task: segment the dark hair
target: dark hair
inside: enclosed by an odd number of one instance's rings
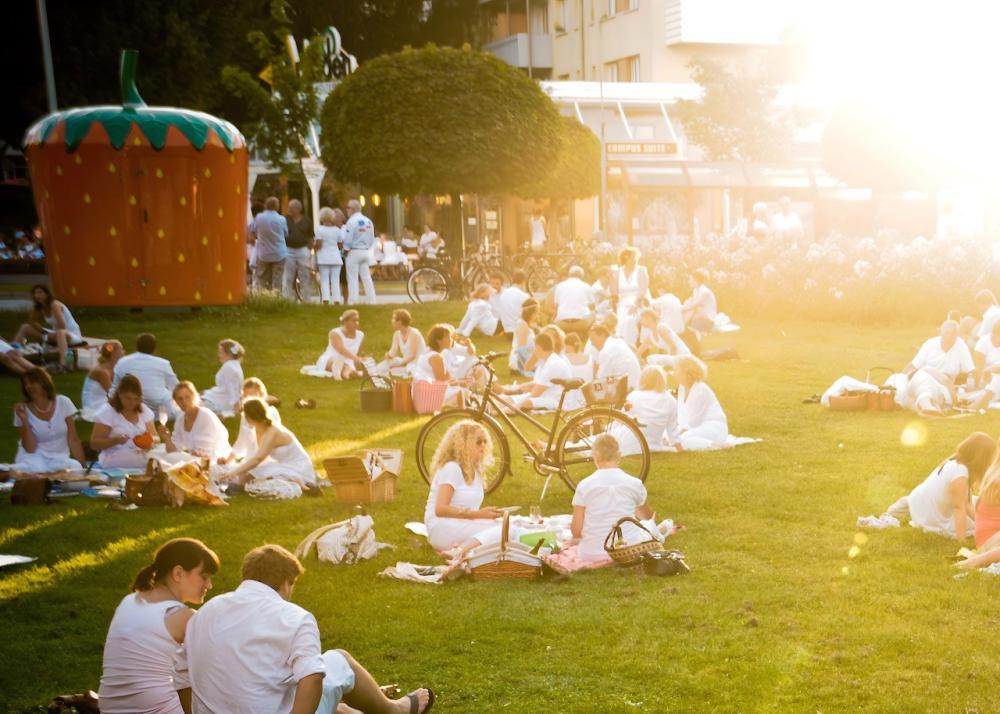
[[[142,333],[136,337],[136,351],[147,354],[151,354],[155,352],[157,342],[155,336],[150,333]]]
[[[575,332],[571,332],[566,334],[564,342],[565,347],[572,348],[575,352],[583,348],[583,342],[579,335]]]
[[[123,375],[115,391],[109,398],[109,403],[117,412],[122,413],[124,407],[119,396],[123,393],[127,393],[137,395],[141,399],[143,395],[141,381],[131,373]]]
[[[26,388],[27,382],[32,382],[41,386],[50,400],[54,399],[56,392],[54,383],[51,377],[47,371],[41,367],[36,366],[26,371],[21,377],[21,387],[22,393],[26,401],[30,401],[30,397]]]
[[[453,328],[449,325],[440,323],[431,327],[428,332],[426,341],[429,348],[435,351],[439,351],[439,342],[444,338],[453,334]]]
[[[267,413],[267,407],[265,403],[262,399],[256,397],[252,397],[245,400],[242,407],[243,411],[247,418],[259,423],[263,423],[270,427],[272,423]]]
[[[145,592],[150,590],[158,583],[166,579],[175,566],[180,566],[186,571],[193,571],[200,565],[206,573],[213,574],[219,571],[220,565],[219,557],[201,541],[193,538],[177,538],[169,541],[160,547],[156,552],[153,563],[145,567],[135,576],[132,586],[132,592]]]
[[[542,332],[535,337],[535,345],[547,352],[552,352],[554,349],[554,340],[550,333]]]
[[[526,274],[524,270],[519,269],[512,272],[512,280],[514,284],[523,284],[526,280]]]
[[[590,333],[592,334],[596,333],[602,335],[606,337],[610,336],[610,332],[607,326],[601,323],[594,323],[590,328]]]
[[[48,286],[41,284],[32,285],[31,291],[32,299],[32,317],[35,321],[40,322],[44,319],[44,313],[45,309],[50,308],[54,299],[52,291]],[[34,293],[37,289],[44,292],[46,296],[44,304],[38,302],[34,297]]]
[[[408,310],[404,309],[395,309],[392,314],[392,319],[399,322],[405,326],[409,327],[412,322],[412,317]]]
[[[537,300],[533,298],[528,298],[522,303],[521,312],[521,318],[526,322],[530,322],[533,317],[537,316],[540,306]]]
[[[305,570],[295,555],[279,545],[267,544],[256,548],[247,553],[242,564],[241,580],[254,580],[269,586],[277,591],[286,583],[293,583]]]

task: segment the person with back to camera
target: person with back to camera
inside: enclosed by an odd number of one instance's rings
[[[51,376],[41,367],[34,366],[21,377],[21,388],[24,401],[14,405],[14,425],[19,434],[19,442],[13,466],[13,470],[24,473],[44,473],[69,469],[81,469],[85,459],[83,448],[75,426],[76,407],[68,397],[57,394]]]
[[[107,404],[114,377],[114,368],[118,361],[124,354],[123,345],[117,340],[109,340],[101,345],[98,351],[97,363],[90,371],[84,380],[81,392],[81,418],[86,421],[92,421],[94,416],[100,408]]]
[[[590,330],[590,343],[597,352],[596,360],[597,364],[597,370],[596,379],[601,380],[611,377],[627,376],[628,388],[633,389],[637,387],[641,370],[641,366],[635,352],[627,345],[623,339],[611,335],[608,325],[601,323],[595,323]]]
[[[249,551],[242,562],[241,582],[235,591],[216,596],[199,609],[188,624],[185,641],[175,661],[179,677],[189,681],[194,714],[241,712],[267,714],[333,714],[341,701],[353,712],[360,711],[369,714],[424,714],[434,705],[434,692],[423,687],[395,700],[389,699],[369,672],[344,650],[322,651],[319,628],[313,615],[291,601],[295,583],[305,570],[294,555],[279,545],[267,544]]]
[[[251,237],[254,247],[255,263],[254,267],[253,284],[256,290],[272,290],[279,291],[283,289],[284,268],[288,252],[287,247],[288,225],[287,219],[278,212],[281,204],[278,197],[267,197],[264,206],[265,210],[255,216],[251,229]]]
[[[244,378],[241,361],[245,355],[244,347],[237,341],[230,339],[225,339],[218,342],[217,358],[221,365],[215,376],[215,386],[202,393],[201,400],[204,406],[224,418],[234,415],[238,411]]]
[[[157,344],[155,336],[149,333],[142,333],[136,337],[136,351],[120,358],[115,365],[113,372],[114,377],[111,390],[115,390],[124,375],[131,374],[141,382],[143,398],[148,407],[156,411],[165,410],[170,417],[176,416],[176,411],[172,399],[172,391],[179,381],[169,361],[154,354]]]
[[[34,285],[31,292],[33,303],[28,322],[22,325],[14,339],[14,343],[21,344],[30,339],[40,341],[45,344],[56,344],[59,354],[59,371],[70,372],[69,357],[69,345],[82,342],[82,331],[69,309],[64,303],[54,298],[52,291],[46,285]]]
[[[149,458],[147,452],[154,444],[154,413],[143,402],[143,392],[141,382],[133,374],[127,374],[122,377],[109,399],[109,403],[95,414],[90,446],[99,452],[99,460],[102,467],[109,468],[138,469],[145,467]]]
[[[495,303],[495,309],[505,333],[513,333],[522,314],[523,304],[532,297],[527,290],[526,273],[520,269],[513,271],[512,283],[500,290]]]
[[[647,365],[642,371],[637,389],[631,391],[626,398],[625,410],[637,422],[651,451],[663,451],[674,446],[678,439],[677,401],[669,391],[667,378],[661,367],[654,365]],[[623,429],[614,434],[619,441],[621,454],[628,455],[642,453],[638,441],[630,431]]]
[[[580,266],[575,265],[569,268],[566,278],[553,287],[546,299],[549,313],[554,315],[554,322],[565,332],[574,332],[581,335],[586,335],[593,320],[593,309],[594,295],[592,287],[583,280],[585,270]]]
[[[677,417],[679,433],[677,450],[698,450],[724,446],[728,439],[728,425],[727,418],[715,394],[705,381],[708,373],[706,365],[699,359],[690,355],[679,357],[675,365],[675,374],[679,383],[677,401],[678,406]]]
[[[513,334],[510,354],[508,360],[509,367],[513,373],[529,377],[533,376],[533,371],[525,366],[532,357],[534,350],[535,333],[538,323],[540,308],[539,303],[533,298],[529,298],[522,303],[521,316],[517,323]]]
[[[218,556],[200,541],[189,538],[177,538],[167,542],[157,550],[152,563],[136,574],[131,592],[121,600],[111,621],[104,647],[102,674],[99,693],[100,709],[103,714],[179,714],[191,712],[191,691],[186,678],[175,673],[175,654],[185,640],[186,628],[195,612],[186,603],[201,604],[212,587],[212,576],[221,568]]]
[[[322,304],[342,304],[343,300],[340,283],[340,274],[343,263],[341,248],[343,240],[344,213],[338,209],[323,207],[318,215],[320,224],[316,234],[316,261],[320,279],[321,297]]]
[[[375,229],[372,221],[361,212],[361,203],[357,200],[353,199],[348,202],[348,220],[344,227],[344,247],[346,252],[345,263],[348,291],[348,304],[353,305],[359,303],[359,277],[365,288],[366,303],[376,304],[376,296],[371,274],[372,252],[375,241]]]

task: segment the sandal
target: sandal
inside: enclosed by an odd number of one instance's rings
[[[300,399],[295,402],[295,407],[302,409],[316,409],[316,404],[315,400],[311,399]]]
[[[406,695],[410,702],[410,714],[423,714],[429,711],[433,706],[435,699],[434,690],[427,688],[428,698],[426,706],[423,710],[419,710],[420,704],[419,699],[417,695],[412,693]]]

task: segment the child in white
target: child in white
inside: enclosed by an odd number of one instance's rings
[[[594,440],[592,451],[593,459],[597,470],[578,484],[572,502],[574,508],[571,531],[578,544],[578,556],[584,560],[605,560],[610,558],[604,549],[604,543],[611,530],[621,518],[630,517],[643,521],[653,535],[662,541],[664,536],[659,527],[652,523],[653,511],[647,504],[647,493],[644,485],[641,481],[618,468],[620,457],[618,442],[609,434],[603,434]],[[636,543],[648,538],[648,534],[631,524],[623,524],[622,535],[628,543]]]
[[[488,336],[496,334],[498,330],[499,320],[493,309],[490,300],[493,291],[490,285],[485,282],[477,286],[473,294],[473,299],[469,304],[465,314],[457,330],[458,334],[469,338],[476,329]]]
[[[662,369],[654,365],[649,365],[643,369],[638,389],[630,392],[626,400],[626,409],[629,415],[637,421],[651,451],[663,451],[678,440],[677,401],[667,389],[667,379]],[[622,455],[629,455],[641,453],[640,445],[631,431],[622,428],[615,430],[614,436],[618,439]]]
[[[242,388],[244,377],[241,361],[244,356],[245,351],[241,344],[232,339],[224,339],[218,343],[218,359],[221,365],[215,376],[215,386],[202,393],[201,397],[202,405],[224,418],[234,415],[238,410],[242,395]]]
[[[679,382],[678,393],[678,410],[677,417],[679,432],[679,444],[682,450],[697,450],[723,446],[728,441],[728,425],[726,416],[715,394],[704,381],[707,376],[707,368],[703,362],[692,356],[679,357],[676,368],[676,374]]]
[[[323,304],[328,304],[332,301],[336,304],[341,304],[343,300],[340,283],[340,274],[343,262],[341,247],[343,240],[342,226],[345,220],[344,214],[338,209],[323,207],[319,214],[319,226],[316,231],[315,255],[320,278],[321,299]]]

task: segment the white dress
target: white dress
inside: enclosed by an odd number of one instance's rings
[[[679,388],[677,402],[678,406],[677,415],[678,427],[682,431],[678,440],[685,450],[697,450],[723,446],[728,441],[728,429],[727,418],[716,396],[709,386],[703,382],[696,382],[691,388],[690,395],[682,384]]]
[[[288,432],[292,439],[291,443],[273,448],[267,458],[249,472],[255,479],[282,479],[296,483],[301,486],[316,483],[316,473],[309,456],[295,435]]]
[[[108,393],[99,382],[93,379],[88,375],[84,380],[81,395],[81,406],[80,415],[83,420],[92,421],[97,412],[108,403]]]
[[[257,452],[258,445],[256,437],[256,432],[247,422],[245,416],[241,413],[239,432],[236,441],[232,447],[231,454],[238,459],[244,459]],[[275,425],[281,425],[281,419],[280,414],[276,408],[272,405],[268,405],[266,409],[268,419]]]
[[[101,712],[105,714],[182,714],[183,710],[174,683],[174,655],[180,645],[166,629],[165,620],[170,613],[185,606],[176,600],[148,603],[138,593],[131,593],[123,598],[116,610],[110,625],[104,648],[102,673],[99,694]]]
[[[348,366],[353,367],[353,363],[346,358],[330,344],[328,338],[328,347],[316,362],[315,366],[319,369],[333,373],[334,379],[339,379],[344,367]],[[357,356],[364,337],[364,331],[356,330],[354,338],[348,338],[341,327],[330,330],[330,335],[336,334],[340,336],[343,348],[353,355]]]
[[[532,410],[555,410],[558,406],[560,398],[563,392],[563,387],[553,384],[552,379],[570,379],[572,374],[569,364],[560,354],[552,352],[544,363],[538,366],[534,373],[532,385],[545,387],[545,391],[538,396],[532,396],[528,393],[516,395],[510,398],[511,403],[519,408],[524,408],[524,404],[530,400]]]
[[[427,350],[423,335],[415,327],[408,327],[406,339],[403,338],[400,329],[394,332],[391,346],[389,352],[392,356],[382,361],[376,366],[376,370],[381,373],[389,373],[396,376],[411,376],[415,368],[417,359]],[[405,363],[408,354],[416,354],[414,358]]]
[[[481,508],[484,497],[484,488],[482,480],[478,472],[471,484],[466,483],[459,464],[453,461],[442,466],[433,477],[425,509],[425,524],[428,530],[428,541],[437,551],[443,551],[472,539],[496,527],[496,521],[492,519],[466,519],[436,516],[436,506],[440,487],[445,484],[453,486],[454,492],[450,502],[452,506],[474,510]]]
[[[638,423],[651,452],[663,451],[677,440],[678,425],[677,420],[678,402],[668,391],[660,392],[648,390],[635,390],[630,392],[626,401],[633,406],[627,413]],[[622,456],[641,453],[639,442],[631,432],[623,428],[613,430],[614,435],[618,439]]]
[[[82,341],[82,334],[81,329],[66,305],[62,303],[62,313],[65,329],[69,334],[68,342],[71,344]],[[43,317],[49,329],[56,330],[56,325],[54,315]]]
[[[197,415],[190,431],[185,428],[185,416],[182,414],[177,417],[171,437],[176,447],[186,452],[202,456],[207,456],[213,461],[226,456],[230,451],[228,431],[213,411],[199,406]]]
[[[27,473],[43,473],[68,469],[81,469],[81,464],[71,457],[69,449],[67,419],[73,417],[78,410],[68,397],[57,395],[51,418],[47,420],[41,419],[28,408],[28,425],[36,440],[36,448],[34,452],[27,452],[19,442],[14,465],[15,470]],[[13,423],[18,429],[21,425],[21,420],[15,413]]]
[[[241,400],[244,375],[240,359],[228,359],[220,367],[215,376],[215,386],[202,393],[201,398],[204,406],[223,417],[233,416]]]
[[[949,490],[952,482],[960,478],[968,478],[968,469],[956,461],[950,459],[938,467],[918,486],[906,497],[911,526],[928,532],[955,538],[955,527]],[[975,527],[974,520],[967,518],[967,533],[972,533]]]
[[[634,346],[638,335],[638,317],[636,313],[636,306],[640,298],[640,283],[639,278],[642,270],[642,266],[636,265],[631,274],[627,276],[624,268],[619,268],[617,272],[618,288],[617,313],[618,320],[617,327],[617,335],[626,341],[628,345]]]
[[[95,414],[93,423],[107,425],[110,429],[109,436],[113,438],[123,435],[130,436],[129,441],[123,444],[117,444],[100,452],[99,461],[102,467],[109,468],[144,468],[148,460],[147,452],[135,445],[134,441],[135,437],[147,432],[147,424],[154,421],[153,411],[143,403],[137,423],[133,423],[127,419],[109,403]]]

